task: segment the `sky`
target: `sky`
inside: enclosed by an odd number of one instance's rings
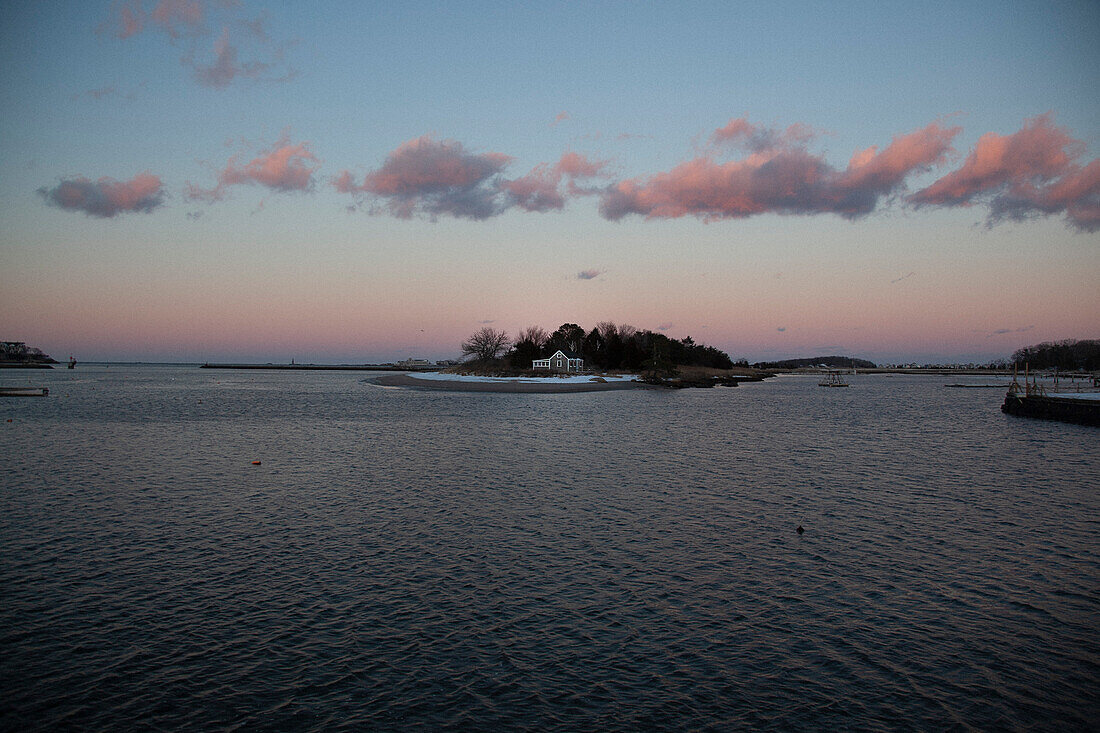
[[[591,2],[256,2],[224,0],[7,1],[0,8],[0,340],[25,341],[62,360],[374,363],[406,358],[455,359],[466,336],[486,325],[515,335],[526,326],[612,321],[712,345],[751,361],[844,353],[882,363],[988,361],[1041,341],[1100,337],[1100,4],[1093,2]]]

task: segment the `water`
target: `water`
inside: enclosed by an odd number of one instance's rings
[[[381,388],[364,382],[365,373],[225,372],[194,367],[80,366],[74,371],[0,374],[5,384],[49,385],[50,397],[0,401],[0,727],[7,730],[108,729],[356,729],[719,730],[742,729],[1093,729],[1100,712],[1100,430],[1000,414],[1001,391],[945,389],[956,377],[857,376],[848,390],[821,389],[814,378],[783,378],[731,389],[543,395],[463,394]]]

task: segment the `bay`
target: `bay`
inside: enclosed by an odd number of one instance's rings
[[[0,402],[4,486],[0,496],[0,724],[7,730],[154,728],[609,730],[1091,728],[1100,713],[1100,544],[1100,433],[1094,428],[1004,416],[1000,390],[946,390],[958,377],[854,375],[848,390],[821,389],[814,377],[783,377],[732,389],[521,395],[422,391],[374,386],[358,372],[222,372],[187,366],[85,365],[32,375],[51,396]]]

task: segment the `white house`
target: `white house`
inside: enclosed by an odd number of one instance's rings
[[[532,360],[532,370],[547,370],[557,372],[579,372],[583,370],[584,366],[584,360],[579,355],[569,351],[559,349],[548,358]]]

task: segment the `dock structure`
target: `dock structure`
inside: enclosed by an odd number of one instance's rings
[[[1085,395],[1020,395],[1009,392],[1001,409],[1004,413],[1016,416],[1060,421],[1100,427],[1100,399],[1090,399]]]
[[[1001,409],[1003,413],[1015,416],[1066,422],[1100,427],[1100,392],[1081,392],[1077,393],[1049,392],[1025,371],[1025,378],[1023,388],[1018,382],[1015,373]]]

